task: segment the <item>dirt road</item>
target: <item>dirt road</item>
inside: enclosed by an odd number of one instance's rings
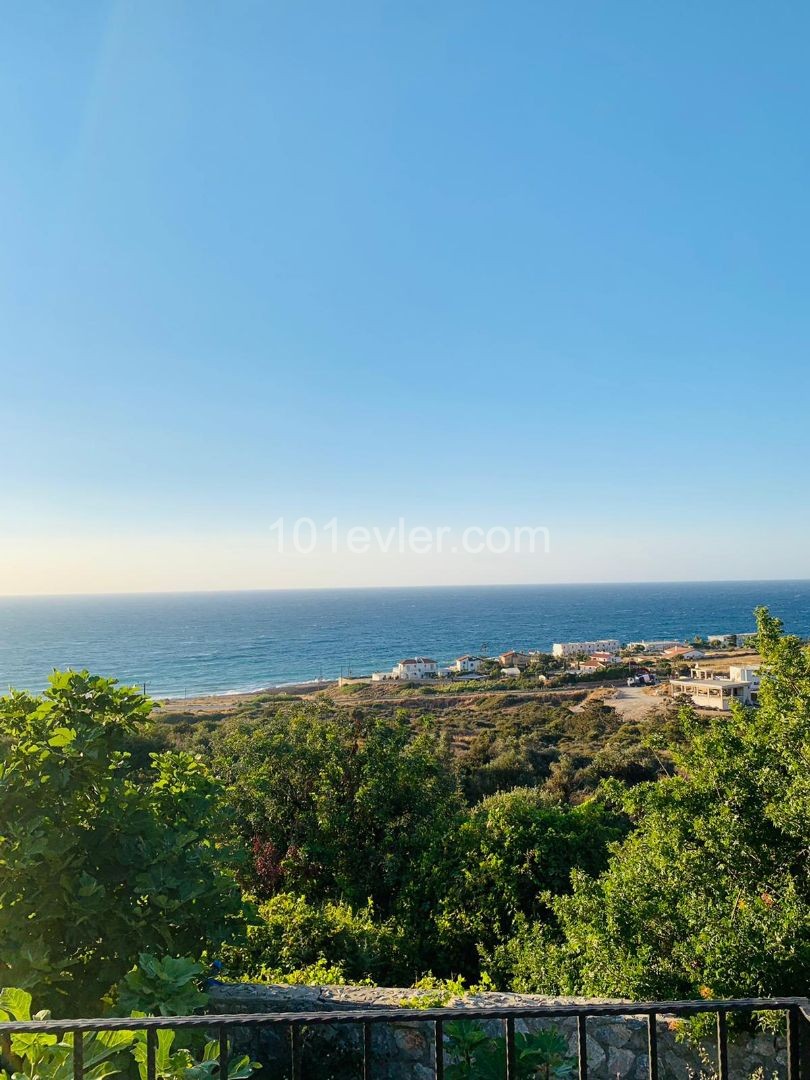
[[[622,718],[628,720],[637,720],[641,719],[662,702],[657,695],[647,693],[645,687],[617,687],[613,696],[608,699],[607,703],[611,705]]]

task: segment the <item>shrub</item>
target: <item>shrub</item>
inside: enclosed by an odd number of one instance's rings
[[[299,895],[282,893],[260,905],[259,912],[261,922],[249,928],[245,946],[227,948],[222,952],[227,973],[237,977],[267,981],[290,981],[293,976],[302,976],[301,981],[320,980],[322,975],[331,982],[387,981],[411,977],[405,955],[405,934],[394,922],[377,920],[371,903],[360,909],[353,909],[345,902],[327,901],[318,905]]]
[[[117,987],[116,1000],[117,1009],[123,1016],[138,1013],[159,1016],[178,1016],[191,1015],[207,1003],[207,995],[197,987],[204,966],[188,958],[177,958],[167,957],[161,960],[147,953],[142,953],[136,966],[126,974]]]
[[[59,1002],[59,1011],[82,1015],[99,1008],[100,999],[144,951],[199,956],[241,931],[243,906],[226,846],[215,848],[211,836],[221,805],[221,791],[204,764],[187,753],[153,754],[147,775],[133,769],[122,743],[147,719],[152,705],[135,690],[83,672],[54,673],[48,690],[40,697],[15,692],[0,701],[0,744],[5,748],[0,770],[0,937],[0,984],[21,986]]]
[[[447,890],[440,907],[439,927],[455,963],[465,973],[475,974],[479,951],[488,952],[512,933],[516,919],[545,917],[549,909],[544,894],[569,892],[571,872],[576,867],[587,873],[596,874],[607,864],[609,844],[626,834],[626,821],[594,799],[575,807],[550,804],[541,789],[526,788],[503,793],[487,799],[473,809],[454,836]]]

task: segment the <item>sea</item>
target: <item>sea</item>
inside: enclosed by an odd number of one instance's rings
[[[154,698],[236,693],[388,669],[405,656],[422,655],[444,662],[466,653],[496,654],[510,648],[549,650],[554,641],[618,638],[622,642],[643,639],[691,639],[695,634],[740,633],[754,629],[753,609],[762,603],[783,621],[787,631],[810,637],[810,581],[639,583],[220,592],[212,593],[0,598],[0,688],[42,690],[52,669],[83,669],[144,687]]]

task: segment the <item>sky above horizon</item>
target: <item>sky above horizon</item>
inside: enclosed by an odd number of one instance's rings
[[[0,452],[3,461],[0,594],[372,585],[810,578],[809,278],[808,8],[786,3],[643,4],[461,3],[93,2],[34,2],[6,7],[0,49],[0,227]],[[399,523],[452,533],[443,550],[348,549],[347,529],[362,526],[384,538]],[[459,550],[463,529],[510,531],[518,526],[547,528],[549,550]],[[303,516],[315,532],[314,551],[291,550],[292,526]]]

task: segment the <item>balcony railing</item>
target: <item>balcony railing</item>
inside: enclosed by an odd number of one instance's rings
[[[516,1080],[515,1023],[520,1020],[567,1020],[576,1022],[579,1080],[588,1080],[586,1033],[588,1019],[611,1017],[634,1017],[646,1019],[648,1044],[648,1073],[650,1080],[658,1080],[659,1068],[656,1020],[716,1013],[716,1073],[718,1080],[729,1080],[727,1022],[730,1013],[779,1012],[786,1016],[788,1080],[810,1080],[810,1002],[805,998],[786,998],[677,1001],[638,1003],[549,1004],[530,1007],[397,1008],[221,1015],[204,1014],[182,1017],[110,1018],[15,1022],[0,1022],[0,1037],[21,1033],[73,1034],[73,1075],[76,1080],[84,1080],[83,1034],[118,1030],[146,1032],[146,1080],[157,1080],[157,1032],[162,1029],[215,1031],[218,1039],[219,1078],[227,1078],[230,1052],[229,1035],[247,1030],[279,1029],[288,1031],[290,1069],[293,1080],[305,1080],[302,1062],[302,1030],[308,1027],[353,1025],[361,1033],[362,1057],[361,1074],[364,1080],[376,1080],[385,1076],[384,1070],[375,1073],[372,1057],[372,1030],[374,1026],[416,1022],[432,1026],[434,1046],[433,1063],[435,1080],[443,1080],[445,1064],[444,1024],[451,1021],[497,1021],[501,1023],[505,1042],[504,1080]]]

